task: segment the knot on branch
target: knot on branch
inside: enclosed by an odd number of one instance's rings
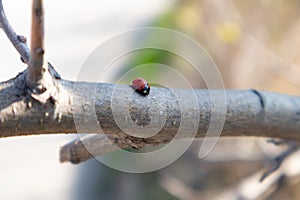
[[[58,103],[58,102],[60,91],[58,82],[61,78],[57,71],[52,67],[50,63],[48,63],[48,67],[43,76],[39,81],[32,85],[28,85],[28,69],[18,74],[18,75],[14,80],[14,84],[19,90],[20,95],[23,96],[29,96],[35,100],[42,104],[47,104],[45,103],[49,102],[53,105]]]
[[[42,76],[38,81],[34,80],[32,83],[32,81],[27,74],[26,78],[26,82],[27,90],[31,97],[39,102],[43,104],[47,103],[49,100],[52,104],[56,104],[58,102],[59,90],[57,80],[61,78],[60,77],[58,73],[55,71],[53,67],[49,68],[50,67],[47,67],[42,75]]]
[[[23,43],[26,43],[27,42],[27,38],[25,36],[21,35],[17,35],[18,40]]]
[[[34,9],[34,13],[36,17],[42,17],[43,13],[42,6],[40,1],[35,1],[36,4],[38,4],[36,8]]]

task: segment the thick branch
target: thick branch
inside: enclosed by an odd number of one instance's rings
[[[129,110],[130,116],[127,120],[132,120],[139,126],[147,126],[151,121],[150,115],[151,109],[161,111],[166,114],[164,127],[154,136],[147,138],[139,138],[127,135],[119,128],[113,116],[112,105],[121,112],[127,104],[128,95],[134,91],[129,86],[89,83],[76,83],[69,81],[61,80],[59,75],[49,63],[48,65],[51,76],[46,82],[51,86],[46,87],[47,91],[41,94],[35,94],[31,91],[27,93],[26,83],[28,71],[23,72],[16,78],[4,83],[0,84],[0,137],[5,137],[21,135],[57,133],[71,133],[78,132],[108,134],[108,140],[122,148],[132,147],[139,148],[147,144],[156,144],[168,142],[176,135],[183,116],[181,110],[188,110],[185,114],[191,119],[200,119],[199,125],[196,137],[204,137],[208,129],[211,118],[213,105],[210,97],[219,95],[219,91],[196,90],[197,101],[196,106],[200,107],[200,112],[196,109],[191,108],[189,101],[179,102],[174,99],[174,93],[167,89],[159,88],[152,88],[150,96],[144,98],[135,93],[129,101]],[[226,91],[227,107],[226,120],[222,132],[222,136],[239,136],[276,137],[300,139],[299,132],[299,109],[300,101],[298,97],[249,90],[247,91]],[[99,155],[117,149],[102,135],[92,135],[68,144],[61,149],[61,161],[69,161],[76,163],[83,161],[95,155]],[[28,48],[13,31],[5,17],[2,4],[0,4],[1,13],[0,18],[1,25],[8,36],[23,58],[27,62],[29,55]],[[184,98],[193,96],[193,91],[187,90],[177,90]],[[221,118],[223,114],[221,110],[216,110],[215,114]],[[32,43],[37,44],[43,42],[41,38]],[[115,90],[120,92],[112,98]],[[101,124],[101,131],[96,124]],[[77,90],[72,90],[75,84]],[[192,124],[191,131],[196,124]],[[92,117],[97,114],[96,120]],[[191,137],[188,133],[185,137]]]
[[[42,104],[29,93],[24,92],[25,88],[26,72],[19,74],[16,78],[0,84],[0,137],[6,137],[22,135],[71,133],[92,133],[111,134],[110,139],[121,148],[133,147],[138,148],[142,147],[146,144],[158,144],[170,142],[178,132],[182,124],[185,124],[184,129],[186,134],[179,137],[194,137],[190,133],[195,129],[195,125],[199,125],[196,132],[196,137],[204,137],[209,127],[213,110],[216,118],[222,119],[223,114],[221,110],[216,110],[211,100],[211,96],[217,97],[223,94],[218,90],[193,90],[157,88],[152,87],[150,95],[145,97],[138,94],[128,85],[118,85],[99,83],[75,82],[56,79],[57,100],[53,99]],[[295,96],[252,90],[237,91],[229,90],[226,93],[226,118],[221,137],[232,136],[276,137],[300,140],[300,98]],[[69,153],[73,151],[73,155],[65,155],[73,162],[80,162],[89,158],[88,152],[80,142],[76,141],[68,147],[75,150],[65,152]],[[92,136],[87,139],[88,149],[101,154],[106,152],[103,148],[107,143],[99,143],[103,137]],[[145,133],[149,132],[158,133],[148,137],[135,137],[131,134],[135,132],[138,126]],[[188,97],[192,97],[195,93],[197,103],[193,105]],[[190,123],[184,119],[199,119],[196,124]],[[122,118],[125,112],[129,112],[129,117]],[[124,123],[122,129],[119,127],[121,118]],[[156,123],[153,127],[149,129],[151,122]],[[69,160],[62,157],[63,162]],[[83,152],[82,157],[80,153],[74,151]],[[181,102],[182,96],[185,100]]]
[[[149,96],[143,97],[136,93],[132,94],[133,90],[129,85],[117,85],[98,83],[75,82],[63,80],[58,80],[59,100],[55,107],[50,107],[44,106],[34,101],[30,95],[24,94],[22,89],[23,85],[24,73],[16,78],[0,84],[0,137],[5,137],[21,135],[58,133],[75,133],[79,127],[81,132],[86,133],[94,133],[117,134],[123,132],[118,126],[113,115],[112,104],[116,111],[124,110],[124,106],[129,105],[128,107],[131,118],[126,120],[133,121],[141,127],[146,126],[151,122],[150,115],[150,111],[163,111],[166,116],[164,126],[157,135],[144,140],[145,142],[153,143],[159,138],[163,138],[167,141],[173,138],[177,131],[183,116],[181,114],[182,109],[188,109],[187,116],[200,119],[197,134],[198,137],[204,137],[210,123],[212,107],[211,95],[219,96],[220,92],[212,89],[211,93],[207,90],[194,90],[196,95],[200,112],[191,108],[189,100],[179,103],[171,90],[163,88],[152,88]],[[222,136],[243,136],[270,137],[280,137],[300,140],[300,98],[298,97],[267,92],[260,92],[252,90],[238,91],[232,91],[226,91],[226,100],[227,110],[225,124],[222,132]],[[187,98],[193,95],[193,91],[189,90],[178,89],[172,91],[177,91]],[[216,110],[216,115],[223,115]],[[119,91],[117,95],[113,95],[115,91]],[[93,121],[95,115],[97,122]],[[101,125],[101,131],[97,123]],[[129,94],[133,95],[128,99]],[[77,128],[75,125],[75,120],[77,123]]]
[[[223,110],[216,109],[217,105],[211,101],[211,96],[221,98],[222,91],[215,90],[211,91],[205,90],[172,90],[161,88],[152,88],[150,96],[144,97],[134,92],[131,87],[124,85],[118,85],[76,82],[62,80],[52,67],[44,63],[44,32],[42,0],[33,0],[32,19],[31,53],[26,45],[24,37],[17,36],[7,20],[0,0],[0,25],[25,62],[28,63],[28,69],[21,73],[17,77],[6,82],[0,83],[0,137],[6,137],[22,135],[65,133],[73,133],[78,132],[107,134],[112,144],[116,144],[121,148],[133,147],[140,148],[147,144],[157,144],[169,142],[174,138],[179,130],[184,130],[184,134],[178,138],[186,138],[194,137],[192,133],[196,128],[195,137],[204,137],[210,126],[210,122],[218,119],[223,120]],[[227,107],[225,124],[221,136],[244,136],[267,137],[277,137],[300,140],[300,98],[292,96],[249,90],[247,91],[226,91],[227,98],[226,103]],[[96,153],[103,153],[115,150],[103,135],[93,135],[65,146],[65,157],[61,157],[62,161],[80,162],[89,158]],[[188,99],[195,94],[197,96],[195,101]],[[142,137],[141,133],[148,133],[150,137]],[[90,146],[89,152],[83,144]],[[126,135],[123,130],[127,133],[133,133],[136,135]],[[122,114],[129,112],[127,116]]]

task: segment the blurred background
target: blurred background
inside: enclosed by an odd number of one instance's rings
[[[147,1],[95,0],[83,1],[73,0],[49,1],[45,2],[46,57],[65,79],[76,80],[81,67],[92,51],[109,38],[128,30],[150,26],[174,29],[186,34],[191,37],[204,47],[218,67],[222,75],[226,89],[247,89],[252,88],[294,95],[300,95],[300,36],[300,0],[284,1],[280,0],[248,1],[226,0],[222,1],[212,0],[157,0]],[[79,165],[60,164],[58,154],[60,146],[77,137],[76,135],[51,135],[49,136],[38,136],[6,138],[0,140],[0,199],[21,200],[50,199],[67,200],[128,199],[235,199],[221,196],[231,189],[238,188],[244,180],[253,175],[263,167],[268,160],[280,153],[283,149],[266,143],[264,139],[243,138],[221,139],[210,155],[202,161],[197,156],[202,140],[197,140],[181,158],[169,166],[159,171],[143,174],[129,174],[110,169],[94,159]],[[149,50],[135,53],[119,64],[114,72],[106,76],[107,82],[113,82],[134,66],[150,63],[161,63],[171,66],[181,66],[176,69],[183,73],[194,88],[207,88],[201,77],[194,76],[190,66],[170,54]],[[19,56],[2,31],[0,35],[0,80],[4,81],[15,76],[27,66],[20,61]],[[3,1],[6,14],[17,33],[29,37],[31,5],[30,0]],[[299,199],[299,179],[296,175],[277,183],[260,194],[244,197],[244,199]],[[160,72],[145,68],[144,75],[154,80],[169,77]],[[156,36],[150,35],[141,36],[141,40],[154,40]],[[175,88],[181,86],[170,78],[170,82]]]

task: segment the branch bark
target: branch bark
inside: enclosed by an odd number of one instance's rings
[[[64,80],[58,80],[58,88],[61,92],[59,98],[60,100],[55,107],[41,105],[23,92],[21,84],[24,77],[24,73],[20,73],[16,78],[0,84],[0,100],[1,104],[0,121],[6,121],[0,128],[0,137],[37,134],[64,133],[73,133],[77,132],[74,120],[87,124],[81,127],[81,132],[90,133],[102,133],[109,134],[123,132],[115,122],[112,110],[112,99],[114,100],[115,109],[124,110],[124,105],[128,104],[126,100],[133,90],[129,85],[117,85],[101,83],[76,82]],[[226,93],[227,98],[226,102],[227,108],[226,118],[223,130],[223,136],[237,136],[278,137],[300,140],[300,98],[296,96],[292,96],[268,92],[259,92],[255,90],[239,90],[241,91],[228,90]],[[173,137],[179,126],[181,118],[181,109],[189,107],[189,101],[184,102],[180,105],[175,101],[173,92],[169,89],[153,87],[150,95],[146,97],[133,93],[132,98],[129,99],[129,112],[136,123],[142,124],[149,124],[149,113],[145,112],[152,109],[165,110],[167,116],[167,120],[163,128],[158,135],[163,134],[165,138],[169,139]],[[219,95],[218,90],[195,90],[200,110],[200,119],[197,137],[203,137],[207,131],[211,116],[212,103],[210,98],[211,94]],[[102,131],[96,126],[88,120],[93,118],[97,113],[97,119],[101,126]],[[177,89],[185,96],[191,96],[192,90]],[[196,117],[196,110],[190,109],[189,113],[192,117]],[[113,90],[122,91],[113,97]],[[74,90],[75,84],[81,88]],[[92,106],[95,105],[95,111]],[[215,113],[221,115],[223,113]],[[77,119],[73,118],[77,115]]]

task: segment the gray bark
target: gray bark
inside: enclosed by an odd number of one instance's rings
[[[5,137],[23,135],[59,133],[76,133],[77,131],[74,120],[78,123],[82,123],[80,132],[87,133],[99,133],[99,128],[90,121],[96,113],[98,122],[102,129],[102,133],[108,134],[122,132],[114,120],[112,109],[112,96],[114,100],[114,106],[116,110],[124,110],[129,93],[133,95],[129,98],[129,112],[132,119],[140,126],[147,126],[151,121],[149,112],[152,110],[164,110],[167,114],[165,125],[155,138],[160,137],[170,139],[177,130],[179,126],[181,118],[181,110],[188,110],[188,117],[200,119],[197,133],[197,137],[203,137],[207,131],[210,122],[212,106],[211,98],[211,94],[218,95],[219,90],[194,90],[198,103],[200,116],[196,116],[198,110],[191,108],[189,100],[179,103],[175,98],[171,89],[152,87],[150,95],[145,97],[133,92],[133,89],[127,85],[117,85],[101,83],[76,82],[64,80],[57,80],[58,85],[56,89],[58,94],[57,101],[50,100],[43,104],[30,96],[26,91],[26,86],[24,79],[26,72],[22,72],[16,78],[0,84],[0,137]],[[276,137],[296,139],[300,139],[300,98],[296,96],[292,96],[268,92],[261,92],[254,90],[227,90],[226,93],[226,118],[222,132],[222,136],[244,136],[267,137]],[[175,89],[175,90],[188,98],[192,96],[193,90]],[[216,115],[222,117],[222,113],[216,111]],[[113,91],[118,91],[118,95],[113,95]],[[75,82],[77,90],[73,90]]]
[[[112,99],[114,91],[118,91],[118,95],[114,95],[114,106],[116,109],[123,110],[129,94],[133,94],[129,99],[129,112],[132,118],[141,126],[145,126],[150,123],[149,110],[162,110],[166,111],[167,119],[163,128],[156,137],[163,137],[169,139],[178,128],[180,123],[182,109],[188,110],[188,114],[190,118],[200,118],[197,136],[204,137],[210,122],[212,106],[211,94],[218,95],[219,90],[194,90],[196,95],[200,112],[200,116],[196,116],[197,110],[190,107],[190,101],[187,100],[180,103],[175,99],[173,91],[165,88],[156,88],[152,87],[150,95],[145,97],[133,92],[133,89],[127,85],[117,85],[101,83],[76,82],[57,79],[58,85],[56,89],[58,94],[57,102],[49,101],[44,104],[32,98],[30,94],[26,92],[26,85],[24,82],[26,71],[17,76],[16,78],[0,84],[0,137],[37,134],[62,133],[75,133],[77,132],[74,120],[87,124],[80,127],[80,132],[89,133],[95,133],[99,132],[99,128],[89,121],[96,112],[98,121],[105,134],[122,132],[116,123],[112,111]],[[261,92],[254,90],[226,90],[226,104],[227,108],[225,124],[222,132],[222,136],[245,136],[268,137],[276,137],[300,139],[300,98],[295,96],[266,92]],[[193,95],[191,90],[177,89],[175,90],[188,98]],[[77,90],[73,90],[75,82]],[[222,117],[222,113],[215,112]],[[95,112],[92,106],[95,105]],[[77,116],[75,120],[73,116]]]

